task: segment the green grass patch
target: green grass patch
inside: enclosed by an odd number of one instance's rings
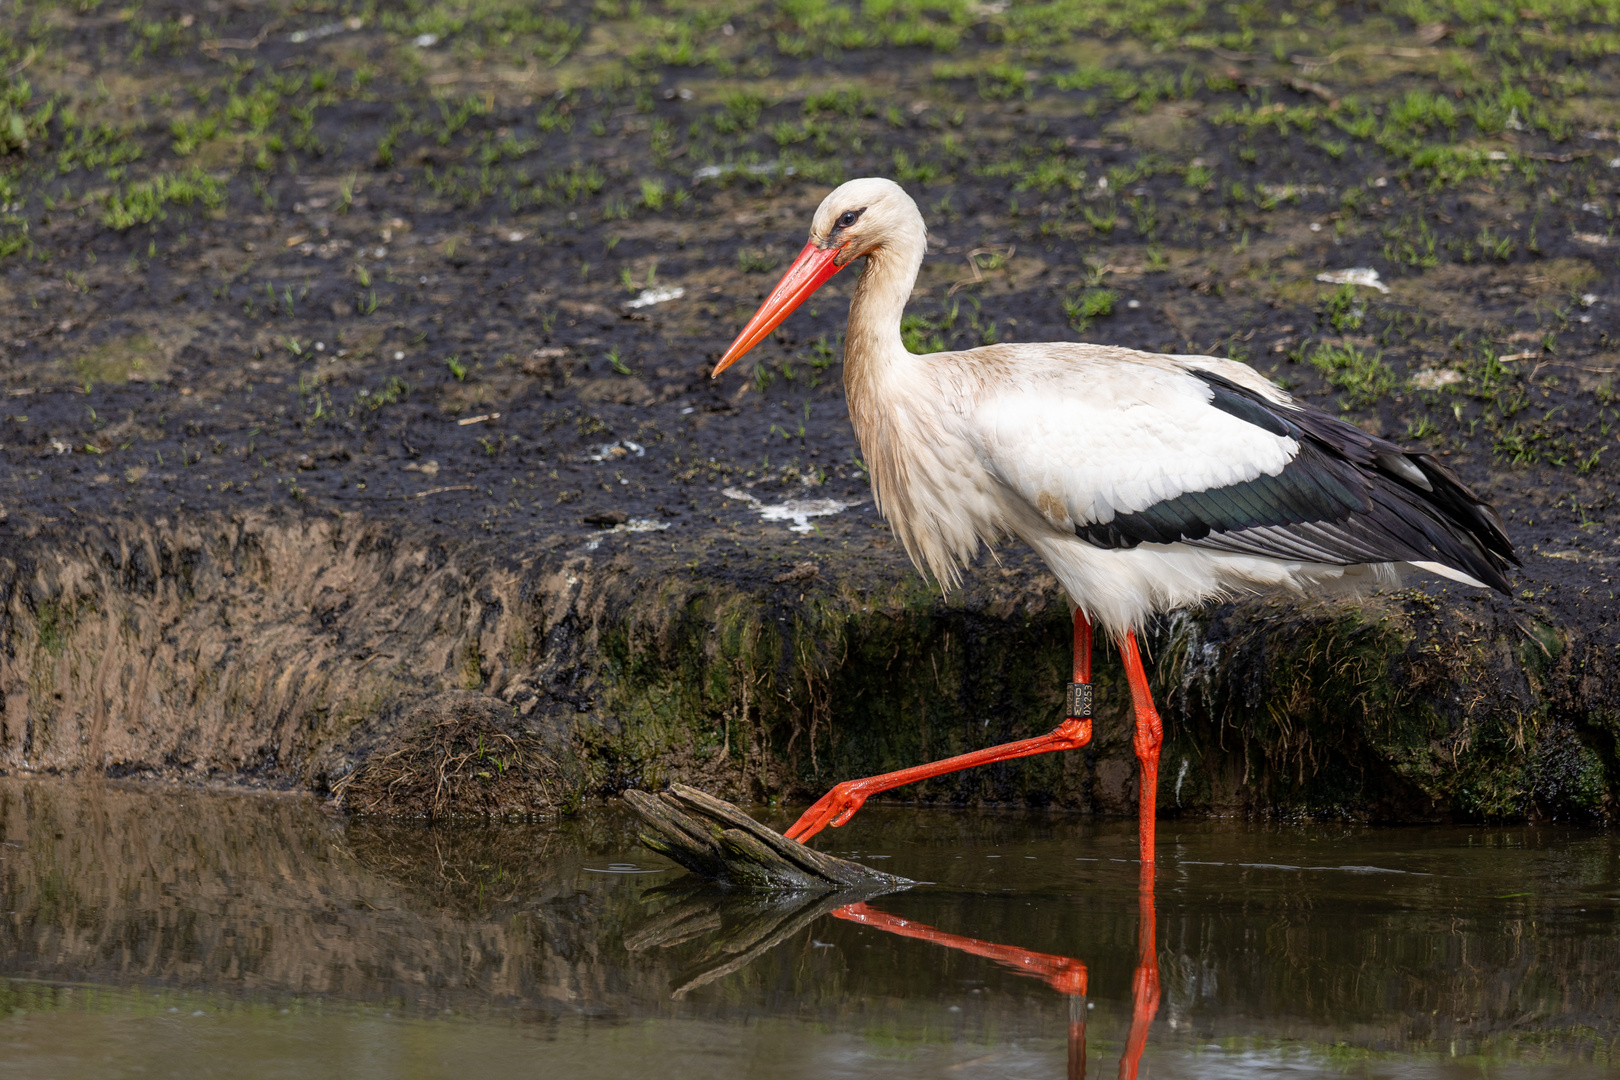
[[[159,174],[148,179],[131,183],[106,196],[103,203],[102,224],[119,232],[166,218],[168,206],[189,206],[200,204],[206,211],[215,209],[224,204],[226,196],[225,185],[203,171],[194,169],[178,174]]]
[[[1096,287],[1083,290],[1080,294],[1063,302],[1063,308],[1067,318],[1078,333],[1084,333],[1096,319],[1111,315],[1120,295],[1117,291],[1105,288]]]
[[[1324,375],[1330,385],[1344,392],[1341,404],[1346,409],[1366,408],[1392,392],[1399,386],[1399,380],[1393,369],[1383,361],[1381,353],[1367,354],[1354,345],[1318,343],[1304,358],[1309,364]]]

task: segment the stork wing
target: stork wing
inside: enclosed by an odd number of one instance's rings
[[[1498,517],[1442,465],[1312,408],[1299,406],[1232,361],[1188,357],[1175,366],[1116,358],[1069,364],[982,400],[972,416],[988,468],[1054,524],[1103,549],[1175,543],[1245,554],[1340,565],[1396,561],[1439,564],[1504,589],[1502,570],[1513,556]]]

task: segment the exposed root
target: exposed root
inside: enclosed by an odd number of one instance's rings
[[[398,735],[333,789],[339,804],[352,812],[435,819],[450,816],[510,816],[552,812],[558,807],[556,764],[545,752],[539,737],[523,728],[511,706],[479,693],[459,691],[440,695],[416,707],[401,725]]]

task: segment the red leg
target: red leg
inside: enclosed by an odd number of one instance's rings
[[[1047,735],[1005,744],[911,768],[838,784],[806,811],[785,834],[790,839],[805,841],[829,824],[835,827],[844,825],[872,795],[922,780],[986,764],[1045,753],[1079,748],[1088,744],[1092,736],[1091,720],[1066,720]]]
[[[965,769],[1011,759],[1083,747],[1091,741],[1090,676],[1091,625],[1084,613],[1077,608],[1074,615],[1074,661],[1075,681],[1068,690],[1069,717],[1048,735],[1022,740],[902,770],[838,784],[812,806],[784,833],[788,838],[804,842],[830,824],[836,828],[848,822],[870,796],[911,783]]]
[[[1077,607],[1073,613],[1073,682],[1077,684],[1089,684],[1091,680],[1092,627],[1090,621],[1081,609]]]
[[[1156,1014],[1160,998],[1160,989],[1156,950],[1156,917],[1154,897],[1154,864],[1145,860],[1141,867],[1139,889],[1139,961],[1133,977],[1133,1014],[1119,1068],[1119,1080],[1136,1080],[1141,1055],[1145,1048],[1150,1026]]]
[[[1139,763],[1139,847],[1141,862],[1148,864],[1155,862],[1155,829],[1159,755],[1162,742],[1162,723],[1154,705],[1133,632],[1127,632],[1121,650],[1132,695],[1136,726],[1133,744]]]

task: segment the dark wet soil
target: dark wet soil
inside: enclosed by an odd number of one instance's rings
[[[1127,37],[1099,44],[1078,70],[1145,78],[1185,66],[1190,88],[1151,105],[1048,85],[1065,72],[1056,55],[1038,56],[1015,93],[940,71],[946,56],[971,74],[995,60],[993,19],[949,51],[851,49],[799,60],[770,46],[775,17],[760,11],[723,39],[732,73],[631,61],[614,74],[579,59],[507,80],[498,49],[479,58],[455,38],[416,51],[378,21],[295,42],[303,22],[338,25],[345,14],[224,8],[172,27],[141,55],[114,60],[121,93],[91,91],[75,75],[104,52],[140,44],[146,15],[57,16],[32,42],[28,103],[59,103],[34,140],[10,151],[30,244],[7,260],[8,507],[34,515],[199,509],[294,499],[316,510],[400,514],[535,544],[576,542],[594,511],[681,523],[669,538],[751,520],[744,504],[717,495],[724,483],[826,480],[818,495],[858,499],[865,491],[837,385],[842,279],[763,351],[758,369],[712,383],[705,373],[802,238],[810,208],[838,178],[900,172],[931,219],[934,253],[914,310],[936,323],[955,306],[955,326],[921,331],[922,345],[1074,338],[1062,304],[1091,275],[1120,294],[1111,314],[1093,319],[1085,338],[1155,350],[1233,352],[1322,404],[1343,396],[1288,353],[1318,338],[1374,341],[1398,378],[1355,416],[1400,438],[1419,427],[1512,516],[1520,546],[1592,552],[1531,569],[1531,581],[1601,583],[1615,554],[1611,470],[1615,255],[1580,236],[1607,236],[1617,181],[1611,132],[1500,132],[1496,142],[1525,172],[1445,182],[1371,146],[1334,157],[1298,134],[1212,124],[1220,111],[1316,105],[1320,93],[1288,85],[1294,65],[1233,61],[1206,47],[1146,63]],[[103,114],[117,145],[139,155],[122,182],[203,165],[222,177],[219,207],[167,204],[159,220],[118,230],[103,223],[109,181],[86,165],[43,173]],[[223,117],[217,140],[183,156],[171,128],[190,114],[203,121],[253,91],[313,113],[313,127],[258,170],[237,163],[253,136]],[[1500,366],[1526,452],[1493,447],[1492,405],[1476,393],[1415,392],[1405,380],[1489,346],[1528,355]],[[778,162],[774,125],[808,129],[817,179],[701,178],[712,163]],[[1337,333],[1316,272],[1370,265],[1404,289],[1355,293],[1360,333]],[[1338,90],[1375,99],[1423,83],[1423,74],[1349,69]],[[1436,267],[1392,265],[1389,237],[1422,224],[1435,242]],[[542,186],[561,168],[600,175],[600,189],[570,200]],[[1459,242],[1487,228],[1512,241],[1506,259],[1483,262]],[[1483,67],[1497,59],[1483,40],[1437,49]],[[681,300],[629,309],[647,283],[685,290]],[[1615,72],[1598,60],[1584,104],[1599,106]],[[977,249],[1013,253],[1000,270],[968,272]],[[655,209],[640,191],[643,179],[666,188]],[[1064,183],[1043,181],[1042,163],[1069,170]],[[613,19],[568,33],[624,31]],[[1125,191],[1106,188],[1108,176],[1135,173]],[[395,131],[390,167],[377,148]]]
[[[0,138],[8,205],[0,251],[1,500],[11,536],[70,535],[81,521],[276,512],[426,529],[446,543],[493,541],[518,558],[593,553],[793,596],[912,573],[873,512],[840,390],[841,329],[851,280],[835,279],[743,367],[714,382],[706,373],[802,241],[812,207],[842,178],[890,174],[908,186],[930,221],[931,249],[906,330],[919,352],[1003,340],[1069,339],[1234,356],[1372,430],[1436,451],[1501,508],[1526,562],[1511,599],[1486,601],[1523,626],[1551,624],[1593,664],[1620,645],[1613,611],[1620,514],[1615,502],[1619,144],[1613,129],[1620,65],[1603,20],[1539,13],[1414,19],[1378,8],[1337,10],[1307,24],[1231,10],[926,7],[886,16],[830,6],[663,7],[411,4],[395,13],[328,3],[112,7],[32,5],[0,15],[11,135]],[[1320,272],[1373,267],[1390,290],[1318,283]],[[814,498],[826,516],[762,522],[760,507]]]

